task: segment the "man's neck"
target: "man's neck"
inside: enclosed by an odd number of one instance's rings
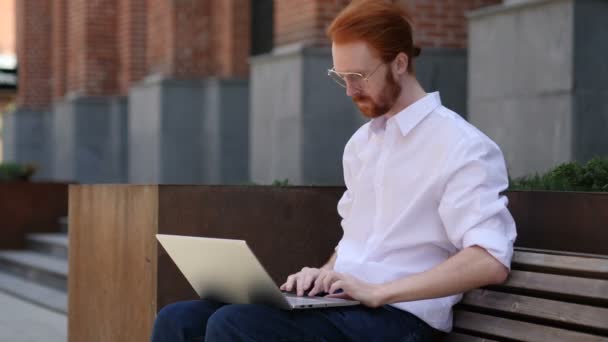
[[[405,79],[402,83],[402,87],[401,92],[397,100],[392,108],[386,113],[389,117],[393,116],[409,106],[422,98],[427,95],[427,94],[421,86],[415,77],[411,76]]]

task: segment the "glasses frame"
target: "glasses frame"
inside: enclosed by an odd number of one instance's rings
[[[353,75],[359,77],[364,81],[362,88],[383,64],[385,64],[384,62],[380,62],[371,73],[370,72],[367,76],[361,73],[353,72],[337,72],[334,67],[327,70],[327,75],[338,84],[346,89],[347,85],[346,76]],[[343,81],[341,82],[336,78],[331,75],[335,75]]]

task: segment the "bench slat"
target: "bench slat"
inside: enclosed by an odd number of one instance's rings
[[[536,342],[534,341],[543,342],[549,341],[556,342],[564,341],[590,342],[608,341],[608,338],[551,327],[525,322],[490,316],[482,314],[457,310],[454,319],[454,327],[465,332],[476,332],[483,336],[499,339],[504,338],[514,340]]]
[[[533,271],[558,274],[601,279],[608,279],[608,259],[604,259],[584,257],[569,256],[527,252],[519,251],[515,251],[512,261],[512,268],[518,270]]]
[[[488,289],[502,289],[507,291],[512,290],[520,294],[536,296],[544,296],[552,299],[577,301],[577,303],[604,306],[608,306],[608,280],[593,279],[549,274],[520,271],[515,270],[510,272],[509,277],[506,282],[500,285],[489,286]]]
[[[467,335],[455,332],[453,332],[448,335],[441,340],[444,342],[496,342],[495,340],[479,337]]]
[[[541,249],[531,248],[516,246],[513,251],[520,252],[527,252],[544,254],[551,255],[571,256],[580,257],[600,259],[608,259],[608,255],[596,254],[585,253],[566,251],[555,250]]]
[[[539,318],[544,320],[551,321],[555,324],[562,324],[569,325],[581,330],[592,330],[598,333],[604,334],[608,334],[608,309],[585,305],[576,304],[532,297],[518,295],[487,290],[473,290],[465,294],[461,303],[467,305],[474,307],[492,311],[492,315],[497,315],[501,312],[529,317]]]

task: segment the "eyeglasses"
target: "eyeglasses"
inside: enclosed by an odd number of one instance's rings
[[[370,79],[383,63],[380,63],[370,74],[366,76],[360,73],[352,72],[337,72],[334,68],[328,69],[328,76],[341,86],[345,88],[349,84],[353,87],[357,89],[363,88],[369,79]]]

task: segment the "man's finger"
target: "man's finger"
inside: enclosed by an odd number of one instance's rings
[[[309,296],[313,296],[319,292],[318,279],[314,282],[312,289],[311,288],[307,295]]]
[[[295,276],[293,275],[289,275],[286,282],[284,285],[284,290],[289,291],[291,291],[293,286]]]
[[[343,282],[342,280],[336,280],[331,286],[328,292],[331,294],[332,294],[337,291],[337,290],[342,288]]]
[[[308,296],[313,296],[320,292],[323,286],[323,280],[325,276],[324,272],[323,274],[322,272],[316,279],[314,282],[314,287],[309,291]]]
[[[323,288],[325,292],[330,293],[330,288],[332,284],[336,281],[341,279],[341,275],[339,273],[333,272],[330,274],[324,279]]]
[[[305,290],[309,288],[313,278],[309,275],[307,275],[302,278],[300,278],[297,284],[297,294],[298,296],[302,296],[303,295]]]
[[[325,296],[325,298],[336,298],[343,299],[352,300],[353,298],[344,292],[338,292],[340,293],[330,294]]]

